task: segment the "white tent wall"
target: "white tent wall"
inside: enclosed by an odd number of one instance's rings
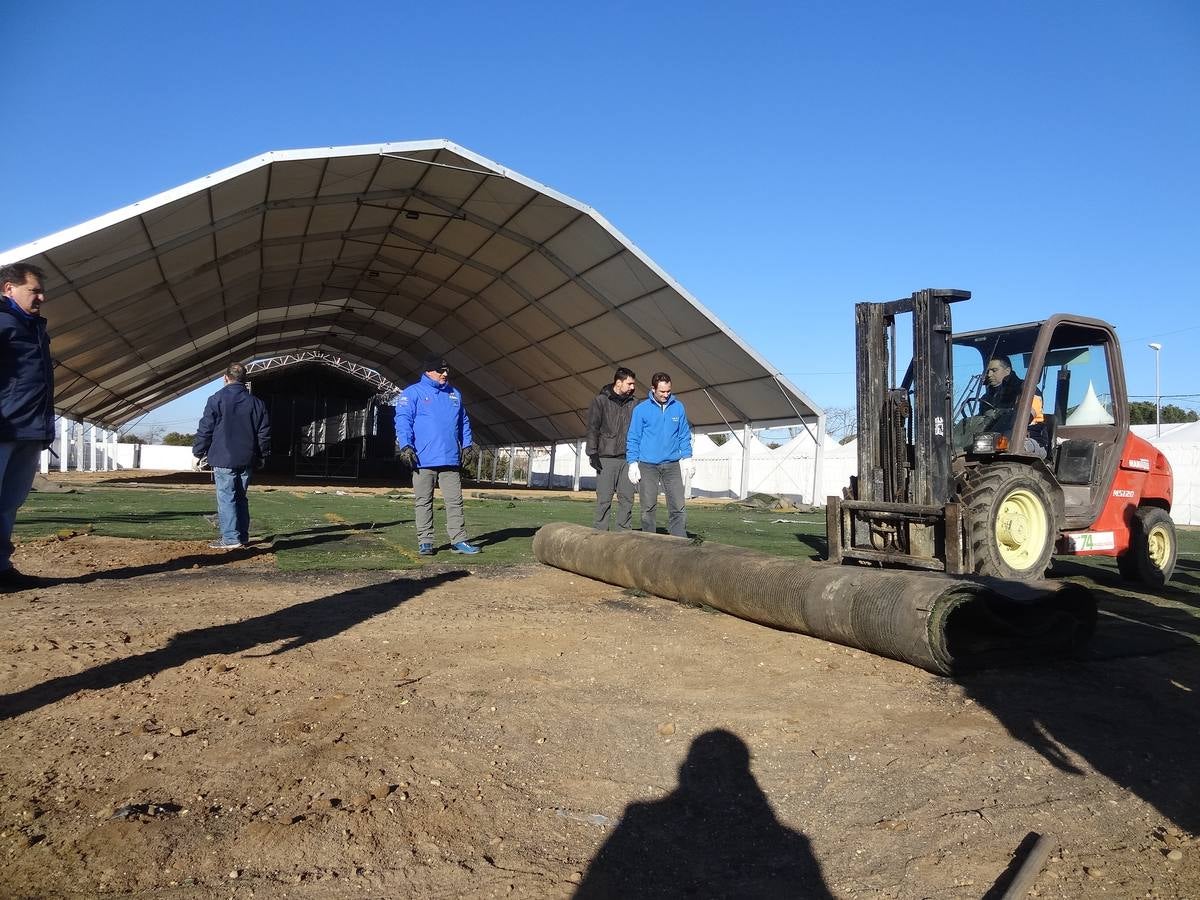
[[[595,490],[595,474],[586,458],[582,458],[580,445],[574,442],[556,444],[554,450],[554,469],[553,478],[549,478],[551,452],[549,447],[540,447],[534,448],[532,468],[534,475],[533,487],[573,489],[576,475],[576,459],[579,458],[580,489]]]
[[[1171,516],[1176,525],[1200,525],[1200,442],[1165,442],[1157,445],[1172,467],[1174,482],[1174,492]]]
[[[1176,525],[1200,525],[1200,422],[1188,423],[1174,423],[1162,426],[1160,435],[1155,432],[1161,430],[1155,425],[1132,425],[1133,432],[1150,442],[1165,456],[1172,468],[1174,488],[1171,516]]]
[[[857,474],[857,441],[850,441],[849,443],[831,448],[826,452],[823,463],[822,492],[817,505],[823,505],[829,496],[841,496],[844,489],[849,486],[851,477]]]
[[[754,434],[750,440],[748,493],[764,493],[784,497],[799,503],[822,505],[830,494],[840,495],[856,468],[856,449],[853,443],[841,447],[827,434],[823,449],[824,457],[822,482],[814,497],[815,447],[811,438],[804,433],[778,448],[771,449]],[[725,435],[725,441],[719,445],[706,434],[695,434],[693,441],[693,458],[697,471],[691,482],[691,497],[737,499],[741,489],[743,450],[741,433]],[[534,486],[571,489],[574,484],[577,443],[559,443],[555,449],[553,481],[549,478],[550,456],[549,447],[535,448],[533,464]],[[579,487],[583,490],[595,490],[595,476],[585,457],[581,460]]]
[[[757,451],[751,458],[751,492],[764,493],[784,497],[806,504],[823,504],[827,496],[822,485],[816,484],[817,462],[816,446],[811,434],[807,430],[801,432],[784,444],[774,449],[767,449],[766,457],[760,461]],[[829,435],[824,435],[823,450],[826,467],[831,455],[836,455],[839,448],[835,440]]]
[[[146,444],[141,446],[140,461],[140,469],[171,471],[186,471],[191,469],[193,462],[191,447],[160,445]]]
[[[724,498],[737,498],[740,479],[741,466],[740,455],[735,459],[725,456],[717,456],[693,457],[696,467],[696,471],[691,483],[691,493],[693,497]]]
[[[826,434],[821,488],[814,498],[815,446],[804,432],[773,451],[754,436],[751,441],[749,492],[770,494],[813,505],[824,505],[827,496],[839,496],[857,470],[857,450],[855,441],[841,446]],[[1171,464],[1174,480],[1174,499],[1171,515],[1177,525],[1200,525],[1200,422],[1163,426],[1161,436],[1155,437],[1155,426],[1133,426],[1134,432],[1156,446]],[[706,435],[696,435],[694,447],[695,475],[690,485],[693,497],[736,498],[739,494],[742,465],[741,433],[728,435],[720,447]],[[553,487],[571,489],[574,484],[576,444],[566,443],[557,445]],[[550,454],[543,447],[534,456],[535,485],[547,486]],[[580,489],[595,490],[595,475],[585,458],[580,467]]]
[[[709,438],[708,442],[713,445],[705,453],[694,447],[693,459],[696,466],[696,472],[691,483],[691,493],[693,497],[734,498],[739,496],[741,486],[743,453],[742,442],[744,436],[740,433],[724,433],[725,441],[718,445]],[[755,436],[751,435],[751,466],[755,456],[761,457],[770,451]],[[746,493],[752,493],[756,489],[751,486]],[[754,480],[752,471],[750,480],[752,485]]]

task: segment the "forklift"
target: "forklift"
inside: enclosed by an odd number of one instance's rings
[[[1170,579],[1178,556],[1175,528],[1171,519],[1172,471],[1162,453],[1130,431],[1128,401],[1119,342],[1111,324],[1089,317],[1059,313],[1043,321],[958,334],[952,332],[951,305],[971,299],[969,290],[927,289],[895,301],[856,303],[858,472],[842,496],[827,499],[828,556],[832,562],[904,567],[1026,582],[1044,579],[1053,554],[1114,557],[1123,578],[1158,588]],[[897,316],[911,315],[913,351],[905,376],[897,383]],[[1012,369],[1000,404],[984,376],[990,370]]]

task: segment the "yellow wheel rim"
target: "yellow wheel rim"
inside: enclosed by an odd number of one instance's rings
[[[1160,525],[1151,529],[1147,536],[1147,549],[1150,560],[1157,569],[1163,570],[1169,561],[1172,549],[1170,533],[1167,528]]]
[[[1038,563],[1049,538],[1049,522],[1045,508],[1037,496],[1029,490],[1019,489],[1013,491],[1002,500],[995,523],[995,536],[998,549],[1003,562],[1014,570],[1023,571]]]

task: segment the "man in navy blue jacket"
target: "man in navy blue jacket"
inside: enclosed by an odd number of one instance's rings
[[[45,320],[39,312],[44,299],[42,270],[35,266],[19,263],[0,267],[0,398],[0,588],[14,590],[37,586],[39,579],[19,573],[11,564],[11,538],[16,512],[28,496],[37,469],[41,451],[50,445],[54,437],[53,369]]]
[[[672,381],[668,373],[658,372],[651,377],[651,394],[634,408],[626,442],[629,481],[639,486],[639,499],[642,516],[642,532],[656,533],[657,498],[661,488],[666,497],[668,512],[668,533],[686,538],[685,482],[690,480],[695,470],[692,454],[691,428],[682,403],[672,395]]]
[[[424,373],[419,381],[404,389],[396,403],[395,428],[400,457],[413,471],[414,504],[419,556],[434,556],[433,500],[435,483],[441,488],[446,508],[446,528],[452,552],[475,555],[481,550],[468,542],[463,509],[460,469],[463,453],[473,445],[470,423],[459,391],[449,385],[449,367],[441,354],[431,354],[423,361]]]
[[[261,464],[270,453],[270,435],[269,420],[265,404],[249,393],[245,385],[246,367],[236,363],[229,366],[224,375],[224,386],[208,399],[193,443],[193,455],[199,459],[206,457],[213,471],[217,497],[218,519],[221,537],[209,545],[215,549],[239,549],[249,542],[249,515],[247,489],[253,470]]]

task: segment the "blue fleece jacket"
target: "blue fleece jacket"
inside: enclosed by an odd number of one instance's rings
[[[473,443],[469,419],[459,391],[448,384],[442,385],[423,374],[419,381],[403,390],[396,403],[395,428],[398,447],[413,446],[416,450],[419,467],[459,466],[461,461],[460,451]]]
[[[663,407],[650,396],[637,405],[633,412],[626,443],[626,457],[628,463],[641,462],[656,464],[678,461],[692,456],[691,429],[683,405],[672,394]]]
[[[6,296],[0,298],[0,441],[32,441],[51,442],[54,437],[54,412],[53,408],[54,378],[45,318],[25,312]]]

